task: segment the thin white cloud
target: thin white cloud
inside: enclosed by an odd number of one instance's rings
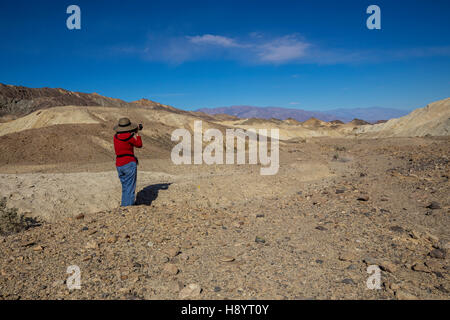
[[[241,45],[237,44],[235,40],[227,37],[217,35],[205,34],[206,35],[198,36],[188,36],[187,39],[192,43],[197,44],[216,45],[224,47],[238,47]]]
[[[295,35],[290,35],[268,39],[259,33],[251,33],[249,39],[243,39],[239,41],[229,37],[209,34],[194,36],[190,36],[186,37],[191,44],[203,46],[203,50],[207,50],[208,46],[216,48],[221,46],[224,50],[228,50],[227,54],[235,59],[248,59],[249,61],[265,63],[279,64],[300,59],[306,55],[306,51],[311,45],[300,39]]]
[[[259,55],[261,61],[273,63],[278,64],[298,60],[307,56],[307,50],[310,46],[310,44],[300,40],[293,36],[287,36],[285,37],[279,38],[263,44],[258,47]]]
[[[442,56],[450,57],[450,46],[397,49],[371,50],[361,50],[329,49],[318,46],[306,40],[295,34],[278,37],[268,37],[261,33],[250,33],[247,37],[234,38],[221,35],[208,34],[178,37],[151,37],[145,47],[124,46],[113,48],[113,52],[118,54],[137,55],[149,61],[163,62],[176,65],[189,61],[212,60],[227,60],[236,61],[248,64],[267,64],[278,65],[291,63],[304,64],[351,64],[372,63]],[[294,79],[299,75],[293,75]]]

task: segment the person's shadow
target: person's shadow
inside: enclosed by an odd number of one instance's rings
[[[159,189],[160,190],[167,190],[171,184],[172,183],[159,183],[161,184],[156,184],[150,185],[144,188],[137,193],[135,205],[150,205],[158,196]]]

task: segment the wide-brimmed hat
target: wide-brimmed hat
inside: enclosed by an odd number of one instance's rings
[[[120,119],[119,120],[118,125],[115,126],[114,129],[117,133],[124,132],[132,131],[137,129],[138,127],[138,125],[134,123],[130,123],[132,122],[127,118],[122,118]]]

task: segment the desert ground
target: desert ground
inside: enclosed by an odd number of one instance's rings
[[[450,247],[450,195],[449,174],[450,136],[429,135],[422,127],[420,136],[399,137],[383,136],[375,129],[346,124],[337,129],[326,123],[300,125],[287,121],[276,124],[280,129],[280,168],[276,175],[260,176],[260,165],[174,165],[170,159],[170,132],[179,127],[192,129],[193,121],[202,116],[163,110],[130,109],[125,112],[131,119],[142,119],[144,149],[136,151],[140,161],[138,175],[137,206],[120,208],[120,184],[114,164],[112,124],[124,113],[123,109],[98,107],[60,107],[40,110],[0,125],[0,196],[7,198],[3,209],[17,208],[18,213],[29,219],[21,232],[9,232],[7,218],[0,221],[3,231],[0,241],[0,298],[5,299],[450,299],[450,269],[448,251]],[[205,127],[268,127],[264,121],[203,118]],[[66,285],[68,266],[79,266],[81,273],[81,289],[69,290]],[[381,268],[381,285],[379,289],[367,289],[370,264]],[[431,128],[439,133],[449,127],[441,124]],[[389,122],[380,125],[396,130]],[[449,111],[447,99],[443,110]],[[367,136],[357,133],[370,131]]]

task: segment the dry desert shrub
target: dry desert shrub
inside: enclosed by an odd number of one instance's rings
[[[5,197],[0,200],[0,235],[4,236],[23,231],[29,228],[37,225],[37,221],[33,218],[25,217],[22,215],[18,214],[17,208],[8,208],[6,204],[8,203]]]

